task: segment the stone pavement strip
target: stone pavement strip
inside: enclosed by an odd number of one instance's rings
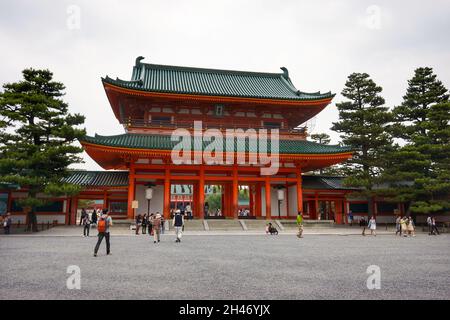
[[[186,232],[181,243],[176,243],[173,232],[166,233],[159,244],[154,244],[149,235],[130,235],[130,230],[114,229],[111,240],[112,256],[105,256],[105,242],[101,245],[98,257],[93,257],[93,251],[97,238],[94,231],[89,238],[82,238],[79,227],[62,227],[32,235],[0,236],[0,299],[401,299],[450,299],[450,235],[430,236],[422,233],[413,238],[404,238],[386,234],[362,237],[358,229],[348,230],[359,234],[346,234],[340,229],[331,234],[321,228],[322,234],[312,234],[317,230],[307,230],[304,239],[298,239],[293,233],[286,233],[275,236],[245,232],[222,233]],[[80,267],[81,289],[68,289],[67,281],[70,276],[67,269],[72,266]],[[379,267],[381,288],[373,290],[367,288],[368,272],[374,266]]]

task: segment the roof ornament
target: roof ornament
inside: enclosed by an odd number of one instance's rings
[[[286,67],[282,67],[280,68],[283,72],[283,76],[285,79],[289,79],[289,73],[287,68]]]
[[[138,67],[141,65],[141,60],[145,59],[144,58],[143,56],[138,56],[135,61],[135,66]]]

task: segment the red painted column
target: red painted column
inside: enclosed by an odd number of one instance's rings
[[[127,218],[128,219],[134,219],[134,210],[132,207],[132,203],[134,199],[135,195],[135,170],[134,165],[132,162],[130,165],[129,177],[128,196]]]
[[[302,172],[300,167],[297,167],[296,177],[297,179],[297,209],[298,213],[299,211],[303,213],[303,202],[302,183],[302,179],[301,172]]]
[[[204,176],[204,168],[202,164],[200,169],[199,176],[200,176],[199,183],[199,192],[198,196],[199,202],[199,218],[202,219],[204,218],[204,211],[205,195],[204,188],[205,186],[204,181],[205,183]]]
[[[250,188],[248,189],[249,195],[249,205],[250,215],[253,216],[254,216],[254,194],[253,192],[254,186],[252,185],[247,186]]]
[[[231,205],[232,210],[232,214],[233,218],[237,219],[238,217],[238,183],[237,168],[235,165],[233,168],[233,174],[232,193],[232,207]]]
[[[166,221],[171,218],[170,217],[170,169],[166,167],[165,171],[164,184],[164,196],[163,215]]]
[[[286,191],[285,195],[286,207],[286,215],[288,219],[289,217],[289,186],[287,182],[285,184]]]
[[[270,180],[268,175],[265,180],[265,193],[266,211],[266,219],[271,219],[271,193]]]
[[[77,197],[73,197],[72,200],[72,205],[71,210],[72,208],[71,215],[71,223],[72,225],[76,225],[77,224],[76,217],[78,206],[78,199]]]
[[[260,183],[256,183],[255,188],[256,188],[255,201],[255,216],[260,217],[261,217],[261,201],[262,199],[261,194],[261,190],[262,186]]]
[[[319,215],[319,205],[318,194],[316,191],[315,196],[315,219],[318,219]]]
[[[225,185],[223,184],[219,186],[221,186],[221,211],[223,216],[225,216],[225,208],[224,210],[225,206]]]

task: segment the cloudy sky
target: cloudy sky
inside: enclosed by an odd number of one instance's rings
[[[1,0],[0,5],[0,83],[18,81],[21,76],[20,71],[26,67],[47,68],[54,72],[54,78],[67,86],[65,99],[70,105],[70,111],[85,114],[87,134],[110,135],[124,133],[114,116],[101,84],[100,77],[107,75],[129,80],[134,59],[140,55],[145,57],[144,62],[173,65],[269,72],[280,72],[279,67],[286,66],[297,89],[311,92],[320,90],[340,93],[348,75],[353,72],[367,72],[384,89],[383,94],[389,107],[399,103],[415,68],[422,66],[432,66],[446,87],[450,87],[450,0],[368,1],[357,0],[347,1],[267,1],[263,0],[213,1],[148,0],[144,1],[75,1]],[[331,134],[335,143],[339,141],[339,135],[329,130],[338,115],[334,104],[343,98],[338,94],[334,100],[310,125],[312,132],[326,132]],[[86,163],[76,167],[90,169],[101,168],[85,154]]]

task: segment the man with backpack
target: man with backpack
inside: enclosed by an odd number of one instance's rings
[[[96,257],[100,245],[104,237],[106,240],[106,249],[107,255],[110,255],[110,232],[109,228],[113,225],[112,223],[112,219],[108,214],[108,210],[104,208],[102,214],[97,224],[98,234],[98,240],[94,250],[94,257]]]
[[[175,230],[176,238],[175,242],[181,242],[181,240],[184,222],[184,218],[179,209],[177,209],[175,215],[173,219],[173,225]]]

